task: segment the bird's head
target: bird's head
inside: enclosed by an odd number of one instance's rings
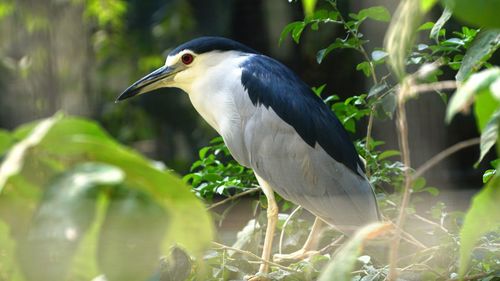
[[[232,40],[220,37],[201,37],[185,43],[172,50],[167,57],[165,65],[145,76],[134,83],[123,92],[116,100],[120,101],[135,96],[152,91],[159,88],[172,87],[180,88],[185,90],[199,77],[203,75],[207,70],[214,66],[224,62],[229,54],[240,53],[257,53],[256,51],[242,44]]]

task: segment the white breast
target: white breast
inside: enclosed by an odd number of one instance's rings
[[[220,60],[217,64],[212,65],[205,63],[208,67],[204,69],[196,69],[200,74],[195,76],[198,78],[186,90],[193,105],[200,115],[222,136],[232,155],[239,163],[245,166],[249,166],[248,154],[243,139],[243,129],[247,120],[253,115],[255,108],[241,83],[241,76],[242,72],[239,65],[249,57],[237,52],[232,53],[225,52],[222,57],[216,57],[223,54],[214,54],[203,59]]]

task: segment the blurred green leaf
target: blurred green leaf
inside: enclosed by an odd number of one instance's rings
[[[54,117],[46,119],[41,122],[35,127],[33,129],[29,136],[15,145],[9,152],[0,167],[0,195],[4,187],[10,177],[15,175],[20,172],[24,164],[25,156],[29,149],[39,144],[51,128],[61,117],[60,115],[55,115]]]
[[[302,0],[302,3],[304,11],[306,17],[309,17],[313,15],[317,0]]]
[[[373,6],[375,7],[371,7],[364,9],[360,10],[357,14],[352,14],[356,17],[354,18],[359,20],[366,18],[370,18],[374,20],[385,22],[386,22],[390,21],[391,17],[389,11],[383,6]]]
[[[164,208],[157,204],[153,198],[141,191],[122,186],[111,191],[110,200],[105,219],[100,232],[98,252],[98,259],[99,267],[109,281],[124,281],[145,280],[152,276],[158,267],[161,254],[162,241],[169,224],[169,215]]]
[[[420,5],[421,9],[424,13],[428,11],[435,5],[438,0],[420,0]]]
[[[446,122],[450,122],[456,113],[460,112],[467,112],[469,107],[473,101],[474,95],[483,91],[484,90],[489,90],[490,85],[496,80],[500,78],[500,68],[494,66],[493,68],[481,71],[470,76],[470,77],[464,84],[459,87],[455,93],[451,98],[449,104],[447,108],[446,118]]]
[[[457,81],[463,81],[468,78],[471,73],[478,70],[489,57],[497,50],[500,45],[500,29],[491,29],[489,30],[480,31],[478,35],[477,35],[463,58],[462,63],[458,72],[456,76]]]
[[[500,175],[495,175],[472,200],[472,203],[465,216],[463,226],[460,232],[460,251],[459,274],[462,278],[467,271],[469,263],[474,247],[482,235],[488,232],[497,230],[500,225],[500,205],[497,203],[500,202]]]
[[[486,125],[495,111],[500,108],[500,100],[495,99],[491,92],[484,90],[479,93],[475,95],[474,106],[474,113],[476,121],[477,126],[480,132],[482,132],[486,126]],[[497,81],[500,81],[498,78]]]
[[[5,206],[5,202],[12,204],[19,198],[27,202],[32,202],[37,199],[37,187],[39,180],[33,181],[29,178],[35,173],[41,178],[52,175],[51,169],[56,171],[72,166],[76,163],[91,161],[104,163],[117,167],[122,170],[125,175],[124,183],[127,189],[136,194],[142,194],[149,197],[170,215],[170,226],[167,230],[162,240],[162,251],[167,252],[174,243],[180,245],[191,253],[198,255],[212,239],[213,233],[211,221],[203,205],[191,192],[189,188],[177,177],[171,173],[160,168],[154,163],[128,148],[122,146],[111,138],[94,122],[80,118],[67,117],[58,119],[54,118],[23,126],[14,132],[14,136],[19,137],[25,136],[30,140],[36,136],[36,144],[29,142],[34,148],[26,151],[26,155],[20,160],[16,160],[16,164],[23,164],[22,172],[15,176],[8,177],[9,188],[0,197],[6,210],[14,211],[14,206],[19,209],[18,214],[24,212],[22,217],[29,217],[29,213],[34,211],[32,204],[14,205]],[[29,198],[25,198],[19,191],[23,189],[23,185],[28,185],[31,194]],[[31,134],[27,133],[31,128],[35,128]],[[2,165],[8,165],[9,157]],[[32,162],[42,166],[33,167]],[[20,144],[28,142],[24,139]]]
[[[13,145],[14,141],[14,140],[10,133],[4,130],[1,130],[0,128],[0,157]]]
[[[395,150],[386,150],[379,154],[378,159],[378,160],[382,160],[387,158],[395,156],[399,156],[401,153],[399,151]]]
[[[388,63],[390,68],[399,80],[402,80],[406,73],[405,69],[406,61],[410,48],[413,44],[415,38],[416,32],[415,32],[420,23],[423,14],[421,10],[420,1],[408,0],[402,0],[398,6],[396,11],[392,19],[385,37],[385,49],[389,53]]]
[[[491,117],[481,134],[480,152],[480,156],[477,162],[478,164],[483,159],[486,154],[495,144],[497,142],[500,125],[500,107]]]
[[[368,241],[384,234],[390,228],[389,224],[373,223],[362,228],[355,233],[338,251],[319,277],[318,281],[351,281],[351,274],[358,258],[361,254],[364,246]]]
[[[451,18],[452,14],[452,10],[447,7],[445,7],[441,16],[440,17],[433,26],[430,33],[429,38],[434,39],[438,44],[439,42],[439,38],[440,32],[443,27],[447,21]]]
[[[19,241],[18,250],[21,267],[27,280],[66,280],[76,250],[82,238],[93,221],[96,207],[97,198],[103,185],[114,185],[123,181],[124,175],[120,170],[112,166],[98,163],[87,163],[76,166],[54,180],[46,189],[32,220],[28,233]],[[94,257],[87,257],[92,261]]]
[[[500,19],[498,16],[498,12],[500,9],[500,1],[494,0],[473,0],[475,1],[467,0],[441,0],[442,4],[449,7],[453,9],[453,15],[459,19],[472,25],[479,27],[487,27],[500,28]]]

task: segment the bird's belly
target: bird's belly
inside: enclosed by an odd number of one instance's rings
[[[286,199],[300,205],[329,223],[346,232],[378,219],[378,210],[371,186],[366,180],[329,156],[319,145],[311,147],[298,135],[292,127],[258,122],[259,118],[250,121],[245,130],[245,143],[248,150],[250,165],[256,174],[267,182],[275,192]]]

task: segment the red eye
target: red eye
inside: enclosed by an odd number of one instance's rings
[[[192,54],[185,54],[183,55],[182,55],[181,59],[184,64],[187,65],[191,64],[193,62],[194,58]]]

